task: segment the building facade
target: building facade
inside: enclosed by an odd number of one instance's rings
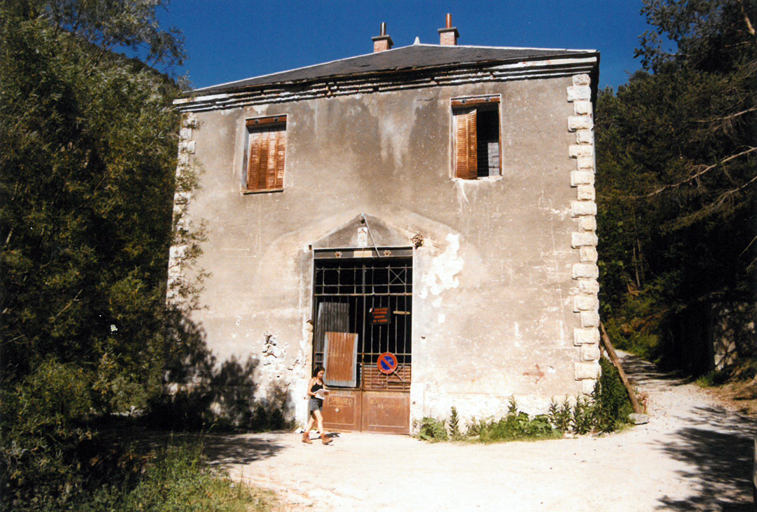
[[[497,417],[505,413],[511,396],[525,412],[545,412],[551,400],[591,392],[599,374],[598,289],[593,113],[599,62],[598,51],[458,46],[458,31],[448,22],[437,45],[419,44],[395,49],[383,27],[371,54],[197,90],[176,104],[183,114],[178,173],[194,168],[201,178],[198,192],[176,196],[182,222],[205,223],[207,234],[199,264],[209,275],[193,318],[204,331],[208,344],[218,358],[255,358],[259,399],[273,388],[286,390],[290,412],[301,424],[307,420],[305,389],[314,365],[326,364],[327,384],[333,389],[323,412],[330,429],[408,433],[423,416],[447,417],[453,405],[463,419]],[[177,279],[183,270],[177,265],[171,275]]]

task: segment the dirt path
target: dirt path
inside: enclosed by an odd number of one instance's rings
[[[481,445],[447,443],[428,444],[409,437],[368,434],[343,434],[330,446],[304,445],[294,433],[272,433],[208,438],[210,460],[226,465],[235,477],[280,492],[290,511],[454,512],[506,510],[521,511],[603,511],[753,511],[751,484],[752,439],[757,431],[757,421],[727,409],[694,384],[684,384],[658,372],[650,364],[626,355],[626,370],[647,395],[651,422],[610,436],[586,436],[575,439]]]

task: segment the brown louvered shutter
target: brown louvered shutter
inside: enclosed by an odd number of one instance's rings
[[[287,140],[286,131],[283,126],[277,133],[276,142],[276,157],[275,174],[274,187],[278,189],[283,188],[284,167],[286,152],[286,144]]]
[[[274,118],[266,118],[248,121],[247,125],[249,129],[249,141],[246,184],[246,190],[268,190],[282,189],[283,185],[287,138],[286,133],[286,116],[278,116]]]
[[[476,179],[478,174],[477,141],[476,125],[477,119],[477,112],[475,108],[468,110],[455,112],[454,116],[455,120],[455,177],[463,179]]]
[[[326,332],[325,341],[325,357],[324,364],[326,368],[324,380],[328,386],[349,387],[355,387],[357,384],[357,342],[358,336],[356,333],[336,332]]]
[[[249,158],[247,172],[246,188],[253,190],[258,188],[261,160],[261,139],[264,134],[258,131],[254,131],[250,133]]]

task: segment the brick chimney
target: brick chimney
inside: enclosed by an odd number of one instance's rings
[[[386,23],[381,23],[380,35],[372,38],[374,44],[374,48],[373,52],[376,53],[388,50],[392,48],[393,42],[390,36],[386,35]]]
[[[438,30],[440,37],[440,45],[455,46],[457,45],[457,40],[459,37],[459,33],[457,28],[452,27],[452,21],[451,14],[448,13],[446,16],[446,27]]]

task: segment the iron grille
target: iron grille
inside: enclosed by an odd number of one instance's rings
[[[397,375],[404,375],[403,371],[407,366],[408,374],[411,362],[412,258],[362,258],[358,259],[315,259],[314,300],[314,313],[316,320],[314,340],[314,360],[317,365],[324,362],[324,341],[326,332],[350,332],[358,334],[357,362],[360,369],[358,375],[360,379],[375,366],[380,355],[385,352],[391,352],[397,357],[399,369]]]

